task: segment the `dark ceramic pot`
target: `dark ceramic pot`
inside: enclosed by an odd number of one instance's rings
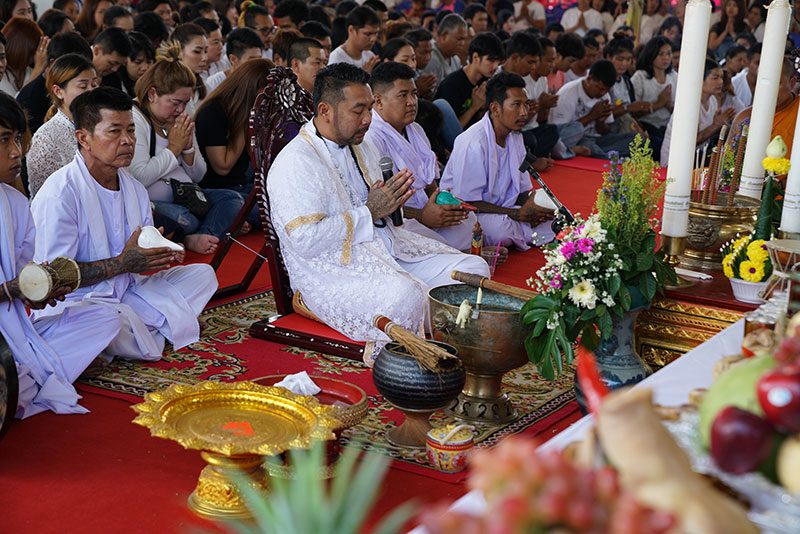
[[[446,407],[458,396],[464,386],[466,376],[464,368],[460,365],[452,370],[437,374],[422,368],[416,360],[407,354],[404,348],[396,343],[389,343],[380,351],[373,368],[373,379],[376,387],[386,400],[399,409],[410,411],[432,411]],[[430,341],[456,356],[456,348],[440,342]]]

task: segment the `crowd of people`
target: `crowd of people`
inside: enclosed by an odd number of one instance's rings
[[[489,267],[481,257],[464,254],[480,226],[484,245],[524,250],[552,239],[550,210],[536,203],[528,174],[518,169],[526,154],[535,155],[534,170],[548,170],[556,158],[624,156],[634,135],[648,136],[657,159],[667,163],[685,1],[645,0],[642,14],[629,14],[622,0],[578,0],[574,7],[536,1],[376,0],[307,3],[302,0],[214,0],[59,0],[39,15],[30,0],[0,0],[0,183],[0,205],[4,203],[3,299],[16,304],[0,317],[0,329],[7,339],[22,322],[30,342],[12,348],[31,391],[23,416],[44,409],[80,411],[70,383],[98,357],[159,358],[166,339],[179,348],[199,339],[197,317],[217,287],[209,266],[173,267],[184,255],[166,248],[144,249],[136,244],[139,228],[153,224],[188,251],[213,254],[252,192],[254,171],[247,147],[249,113],[275,67],[285,67],[314,106],[314,117],[276,158],[268,177],[270,209],[294,290],[316,317],[354,339],[376,344],[387,338],[370,321],[377,310],[416,332],[424,325],[426,288],[446,282],[453,268],[487,276]],[[704,75],[698,144],[711,142],[724,125],[746,123],[757,78],[766,11],[762,1],[724,0],[715,5]],[[43,308],[22,297],[15,277],[27,260],[47,261],[59,256],[75,258],[82,272],[82,289],[70,295],[53,295],[50,306],[26,316],[25,307]],[[785,60],[774,126],[790,146],[797,114],[794,59]],[[383,181],[378,159],[385,154],[393,158],[393,177]],[[96,341],[77,350],[63,343],[85,335]],[[467,204],[437,203],[440,192],[448,191]],[[86,315],[96,327],[90,335],[75,326]],[[402,206],[405,224],[395,226],[389,216]],[[242,232],[261,224],[254,209]],[[791,32],[787,54],[800,38]],[[137,274],[169,266],[152,276]]]

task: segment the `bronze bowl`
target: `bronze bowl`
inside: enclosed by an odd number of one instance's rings
[[[432,428],[428,419],[434,411],[447,407],[456,397],[465,385],[465,372],[463,366],[458,364],[450,370],[437,374],[421,367],[417,360],[410,356],[402,346],[396,343],[389,343],[379,353],[372,370],[374,383],[381,395],[391,404],[406,415],[402,425],[388,429],[386,436],[390,443],[401,447],[424,448],[428,431]],[[433,342],[453,354],[457,354],[456,348],[444,343]]]
[[[464,389],[448,412],[460,419],[468,421],[501,424],[514,420],[519,415],[508,397],[502,390],[502,378],[505,373],[525,365],[529,360],[523,344],[527,334],[519,312],[526,301],[485,289],[478,318],[469,318],[468,323],[463,329],[455,324],[462,301],[466,299],[474,306],[478,289],[466,285],[454,284],[435,288],[428,291],[432,319],[433,337],[454,346],[466,369],[467,377]]]
[[[719,251],[723,244],[739,235],[748,234],[753,231],[760,205],[759,201],[745,196],[735,195],[735,205],[731,207],[719,204],[726,196],[720,195],[717,205],[704,204],[697,202],[690,202],[689,214],[688,233],[685,250],[681,258],[681,266],[691,269],[697,269],[705,271],[721,270],[722,253]]]

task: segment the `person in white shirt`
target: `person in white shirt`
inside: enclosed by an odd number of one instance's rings
[[[377,41],[380,32],[381,22],[377,14],[369,7],[360,6],[352,10],[347,16],[345,20],[348,35],[345,42],[331,52],[328,64],[347,63],[362,68],[369,73],[380,60],[371,50]]]
[[[604,25],[603,19],[600,13],[591,7],[591,0],[578,0],[578,5],[565,11],[561,19],[561,24],[564,28],[566,33],[576,33],[582,38],[589,29],[603,29]]]
[[[645,13],[641,18],[640,27],[640,34],[639,43],[645,44],[655,36],[665,18],[660,12],[662,5],[662,0],[646,0]]]
[[[640,54],[637,63],[637,70],[631,78],[631,82],[634,86],[635,100],[649,103],[648,109],[638,114],[637,118],[642,127],[647,131],[655,154],[659,154],[664,134],[672,112],[677,83],[677,74],[672,67],[672,45],[665,37],[654,37],[645,45]]]
[[[227,77],[232,72],[241,64],[251,59],[257,59],[262,57],[263,45],[262,41],[254,31],[248,28],[238,28],[231,31],[227,36],[226,51],[230,67],[225,70],[208,77],[205,83],[207,89],[209,93],[215,90]]]
[[[616,151],[623,157],[629,154],[628,146],[634,137],[634,133],[610,133],[610,124],[614,122],[613,113],[613,106],[608,93],[610,88],[615,84],[617,77],[616,69],[610,61],[600,60],[593,65],[587,77],[565,84],[558,93],[559,99],[557,106],[551,111],[550,120],[553,124],[563,124],[579,121],[584,127],[584,134],[579,144],[590,149],[592,157],[607,158],[609,152]]]
[[[752,105],[753,96],[757,79],[761,53],[761,44],[759,43],[748,50],[747,54],[748,60],[747,67],[741,71],[732,78],[732,84],[736,97],[747,107]]]
[[[541,31],[546,27],[546,16],[545,9],[542,3],[537,0],[521,0],[514,3],[514,15],[515,19],[514,30],[521,30],[531,28],[535,28]]]
[[[729,124],[735,114],[732,108],[726,109],[718,108],[717,96],[722,92],[723,82],[723,73],[718,64],[711,60],[705,60],[704,77],[701,96],[701,104],[698,124],[697,147],[701,146],[718,133],[724,124]],[[671,139],[673,115],[670,119],[660,153],[660,161],[665,167],[668,161]]]
[[[754,0],[748,9],[745,19],[750,31],[759,43],[763,42],[765,27],[765,23],[767,11],[762,0]]]
[[[603,21],[603,26],[601,29],[604,35],[609,35],[614,22],[614,15],[610,12],[613,6],[607,6],[607,0],[592,0],[591,4],[592,8],[600,13]]]
[[[601,54],[599,43],[593,38],[589,36],[585,36],[582,40],[585,48],[585,55],[581,58],[574,61],[571,66],[564,74],[564,79],[565,83],[581,78],[585,77],[593,64],[597,61]]]

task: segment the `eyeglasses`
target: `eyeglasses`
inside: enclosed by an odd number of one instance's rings
[[[250,28],[256,31],[262,35],[266,37],[276,32],[277,31],[277,27],[275,26],[271,26],[273,27]]]

